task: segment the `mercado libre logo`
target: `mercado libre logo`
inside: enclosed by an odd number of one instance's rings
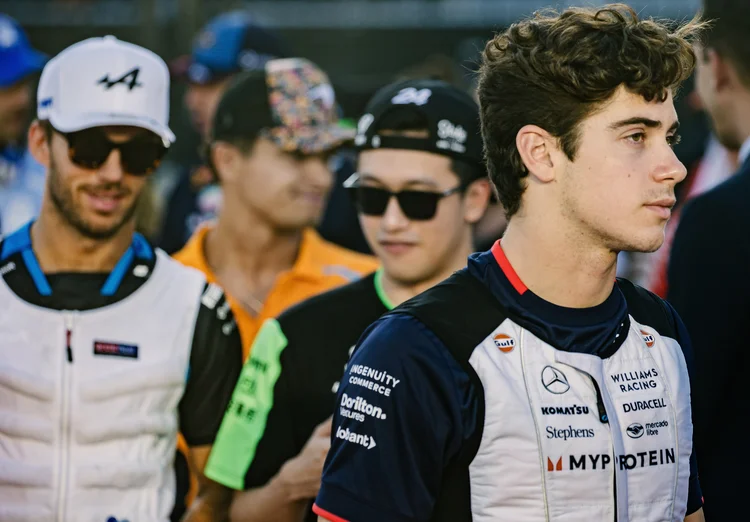
[[[494,336],[494,342],[496,346],[501,352],[505,353],[509,353],[514,349],[515,345],[515,339],[505,334],[500,334]]]

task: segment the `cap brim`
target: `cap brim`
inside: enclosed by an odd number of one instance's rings
[[[337,148],[354,139],[356,130],[334,124],[326,127],[314,126],[291,129],[287,127],[279,127],[269,130],[270,138],[285,151],[296,151],[306,154],[314,154],[328,151]]]
[[[48,59],[46,55],[33,49],[29,49],[21,53],[11,59],[0,68],[0,87],[8,87],[14,84],[28,76],[39,72],[43,69]]]
[[[91,113],[78,115],[73,118],[61,118],[57,117],[53,114],[50,115],[50,122],[54,128],[62,132],[74,132],[94,127],[113,126],[130,126],[142,128],[150,131],[156,134],[171,145],[177,140],[170,128],[154,120],[125,114],[109,113]]]

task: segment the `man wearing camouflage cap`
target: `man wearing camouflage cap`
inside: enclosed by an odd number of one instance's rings
[[[263,69],[240,74],[230,85],[218,104],[207,146],[207,158],[224,190],[224,203],[215,224],[201,227],[182,250],[175,255],[176,259],[205,273],[208,279],[225,283],[237,318],[246,356],[253,339],[264,320],[275,316],[294,303],[374,271],[378,264],[373,258],[346,250],[322,240],[312,228],[320,220],[333,180],[327,165],[328,156],[353,136],[353,132],[338,125],[335,109],[335,93],[325,73],[309,61],[297,58],[270,60]]]

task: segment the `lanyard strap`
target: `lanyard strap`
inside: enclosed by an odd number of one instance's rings
[[[0,253],[0,263],[12,255],[20,252],[24,262],[40,295],[47,296],[52,295],[52,290],[45,275],[42,270],[32,248],[30,231],[33,220],[4,239],[2,251]],[[100,290],[101,296],[113,296],[120,286],[130,266],[136,258],[150,261],[154,256],[154,252],[144,237],[136,232],[129,247],[117,263]]]

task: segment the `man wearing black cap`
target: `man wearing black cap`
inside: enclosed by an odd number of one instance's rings
[[[232,79],[240,72],[262,70],[267,62],[275,58],[287,57],[288,53],[282,41],[275,33],[258,25],[248,13],[240,10],[221,14],[211,20],[201,30],[195,39],[190,56],[176,60],[171,66],[173,73],[187,80],[185,103],[196,131],[205,139],[208,134],[219,101]],[[180,178],[170,196],[161,234],[160,246],[170,254],[179,250],[200,224],[215,217],[222,200],[220,189],[206,165],[192,165],[189,171],[180,172]]]
[[[358,171],[345,183],[357,207],[366,238],[383,267],[364,279],[311,299],[266,322],[255,341],[229,407],[207,468],[210,478],[232,488],[250,490],[237,496],[232,507],[232,520],[299,520],[301,516],[316,520],[310,505],[319,488],[323,462],[330,444],[331,416],[335,406],[345,415],[355,419],[382,414],[358,398],[345,396],[339,406],[334,404],[342,373],[361,333],[383,313],[442,280],[463,266],[472,249],[472,227],[483,215],[491,194],[482,163],[482,148],[477,104],[466,93],[436,80],[413,80],[392,84],[380,90],[368,104],[367,113],[360,119],[355,144],[359,152]]]

